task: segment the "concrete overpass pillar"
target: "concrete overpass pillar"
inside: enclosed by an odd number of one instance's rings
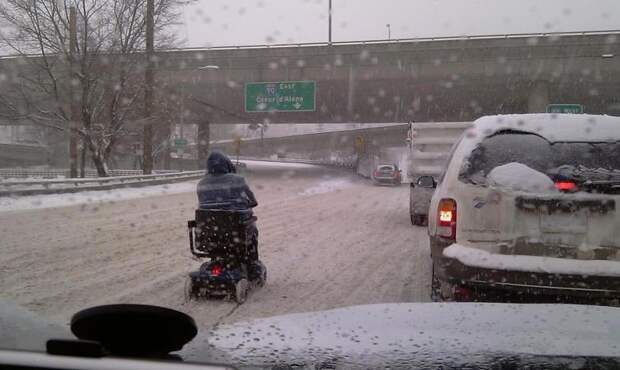
[[[356,75],[355,70],[353,65],[350,65],[349,69],[348,80],[347,108],[347,112],[349,116],[349,121],[353,121],[354,109],[355,100],[354,102],[355,88],[355,83]]]
[[[549,87],[547,81],[535,81],[532,85],[532,89],[528,96],[528,113],[542,113],[546,111],[546,108],[549,103]]]
[[[210,131],[210,123],[207,119],[205,121],[198,123],[197,138],[197,155],[198,165],[197,163],[199,169],[205,168],[208,155],[209,151]]]

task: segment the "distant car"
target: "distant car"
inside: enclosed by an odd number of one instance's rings
[[[618,305],[620,301],[620,240],[618,231],[620,223],[620,118],[580,114],[526,114],[482,117],[465,133],[449,155],[447,167],[431,200],[428,228],[432,260],[432,295],[435,300],[487,300],[543,302],[598,303]]]
[[[372,177],[373,181],[378,184],[386,184],[399,185],[401,182],[401,171],[397,165],[390,165],[384,164],[376,167],[376,168],[373,172]]]
[[[421,226],[428,223],[428,215],[430,202],[436,186],[436,180],[431,176],[421,176],[416,179],[416,181],[411,183],[410,188],[410,217],[412,225]]]

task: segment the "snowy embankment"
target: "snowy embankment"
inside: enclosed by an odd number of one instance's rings
[[[59,207],[94,203],[111,202],[137,198],[192,192],[196,190],[197,179],[192,181],[135,188],[124,188],[108,190],[94,191],[85,191],[77,193],[55,194],[9,197],[0,197],[0,211],[5,211],[31,209],[38,209]]]

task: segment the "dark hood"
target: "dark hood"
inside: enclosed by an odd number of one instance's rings
[[[212,151],[207,160],[207,173],[212,174],[219,174],[234,173],[235,169],[233,164],[229,158],[224,154],[217,151]]]

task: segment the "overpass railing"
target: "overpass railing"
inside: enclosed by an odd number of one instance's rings
[[[388,39],[364,40],[356,40],[328,42],[290,43],[268,44],[242,45],[215,46],[196,48],[179,48],[159,50],[158,53],[197,51],[222,50],[253,49],[304,47],[327,46],[350,45],[384,44],[395,43],[419,42],[442,41],[476,40],[497,39],[527,38],[536,37],[552,37],[575,36],[590,36],[603,35],[620,34],[620,30],[601,30],[599,31],[554,32],[538,33],[493,34],[483,35],[471,35],[449,36]]]
[[[272,44],[236,45],[214,46],[195,48],[196,47],[184,48],[174,48],[161,50],[157,50],[156,53],[163,53],[222,50],[257,49],[285,48],[302,47],[362,45],[404,43],[443,41],[476,40],[497,39],[507,39],[541,37],[559,37],[609,35],[620,34],[620,30],[599,30],[597,31],[552,32],[536,33],[493,34],[481,35],[465,35],[411,38],[389,39],[361,40],[336,41],[330,42],[284,43]],[[0,56],[0,60],[27,57],[40,57],[40,54],[23,54],[21,55],[12,55]]]

